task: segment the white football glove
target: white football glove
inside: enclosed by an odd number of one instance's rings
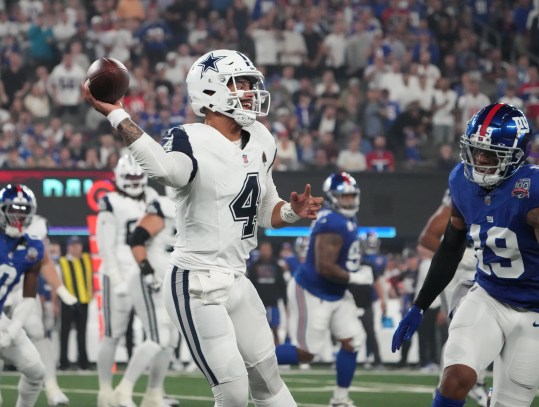
[[[155,272],[153,268],[147,259],[145,259],[139,263],[140,270],[143,276],[143,280],[145,284],[151,291],[158,292],[161,288],[161,284],[155,277]]]
[[[70,293],[64,285],[60,285],[56,290],[56,292],[61,301],[66,305],[70,306],[74,305],[78,303],[78,299]]]

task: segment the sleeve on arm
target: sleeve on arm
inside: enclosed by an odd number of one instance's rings
[[[102,260],[103,273],[109,277],[113,286],[121,282],[121,277],[118,264],[116,260],[117,253],[115,249],[117,229],[115,218],[112,211],[102,211],[98,214],[96,230],[96,238],[100,256]]]
[[[453,278],[459,263],[463,256],[466,245],[466,230],[458,230],[449,222],[442,241],[432,259],[430,267],[422,287],[414,303],[424,310],[428,309],[437,296],[441,293]]]
[[[156,215],[164,219],[165,217],[159,201],[158,200],[154,200],[148,205],[146,209],[146,213],[149,214]]]
[[[270,170],[266,178],[266,193],[261,203],[259,213],[259,225],[265,228],[273,228],[271,221],[274,207],[278,203],[282,201],[278,193],[272,177],[272,171]]]
[[[167,131],[163,139],[163,145],[161,146],[145,133],[137,140],[129,146],[129,149],[136,160],[149,177],[164,185],[179,188],[183,187],[193,180],[198,170],[198,164],[193,154],[192,148],[187,134],[183,128],[179,127],[175,127]]]

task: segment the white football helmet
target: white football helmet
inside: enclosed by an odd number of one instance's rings
[[[255,121],[257,116],[267,116],[270,105],[270,94],[265,88],[262,74],[245,55],[237,51],[221,49],[207,53],[201,57],[192,65],[186,79],[187,88],[193,110],[199,116],[205,116],[206,109],[223,114],[232,118],[242,127],[249,126]],[[241,77],[250,81],[250,90],[237,90],[236,80]],[[233,85],[231,91],[228,85]]]
[[[143,194],[147,188],[148,179],[146,175],[133,157],[129,154],[125,154],[120,158],[116,167],[114,170],[115,182],[117,188],[127,195],[133,197],[137,197]]]

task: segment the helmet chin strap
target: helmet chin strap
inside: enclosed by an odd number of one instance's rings
[[[232,116],[237,123],[242,127],[246,127],[252,125],[256,120],[256,114],[253,112],[235,110]]]
[[[481,173],[474,169],[473,170],[473,180],[479,185],[484,188],[491,189],[497,186],[497,184],[503,179],[497,174],[487,174]]]

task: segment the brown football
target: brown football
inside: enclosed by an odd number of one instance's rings
[[[98,100],[109,103],[113,103],[123,97],[128,90],[130,78],[127,68],[119,61],[113,58],[105,58],[103,57],[93,62],[88,69],[86,77],[91,94]]]

